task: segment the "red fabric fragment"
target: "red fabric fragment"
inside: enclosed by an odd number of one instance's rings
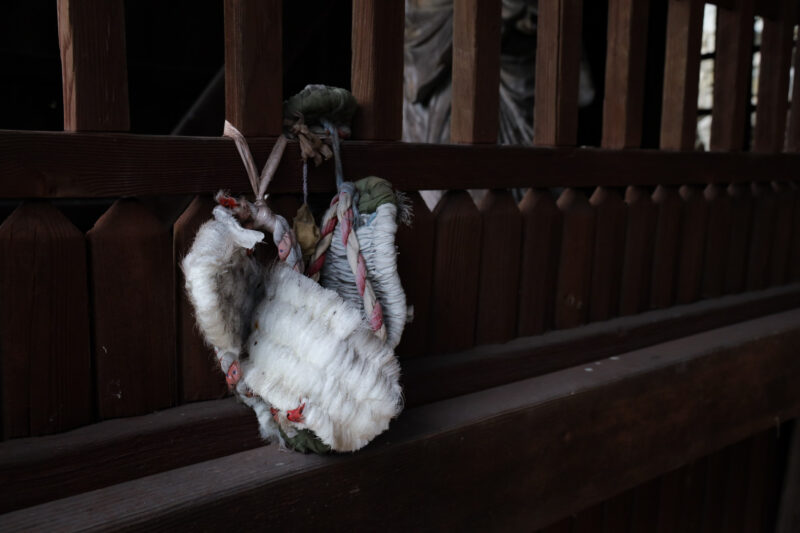
[[[306,403],[302,403],[298,408],[291,410],[287,410],[287,419],[292,422],[302,422],[303,419],[302,414]]]

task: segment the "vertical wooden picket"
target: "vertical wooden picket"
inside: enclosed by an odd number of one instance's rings
[[[580,65],[582,17],[582,0],[554,0],[542,3],[538,7],[534,118],[534,144],[541,146],[574,145],[577,139],[579,69]]]
[[[658,186],[652,195],[653,203],[658,207],[658,216],[654,235],[653,264],[650,303],[652,308],[660,308],[672,306],[675,301],[678,263],[682,222],[682,211],[681,200],[677,190],[673,187]]]
[[[226,118],[246,136],[258,136],[279,135],[282,130],[282,2],[278,0],[224,0],[225,61],[225,84]]]
[[[754,0],[735,0],[728,5],[718,5],[715,41],[714,88],[710,146],[711,150],[736,151],[743,149],[745,137],[745,125],[749,118],[748,106],[749,88],[752,69],[752,50],[754,15]]]
[[[519,206],[523,219],[518,322],[517,333],[521,336],[528,336],[537,334],[552,328],[554,324],[555,290],[557,280],[563,219],[550,190],[530,189],[523,198]]]
[[[751,190],[754,201],[751,235],[747,263],[747,269],[746,286],[748,290],[756,290],[765,288],[768,284],[769,278],[769,262],[774,235],[775,227],[776,196],[769,185],[755,182],[751,186]]]
[[[353,125],[354,136],[360,139],[387,140],[401,139],[402,133],[403,47],[404,23],[404,0],[354,0],[352,7],[352,52],[351,85],[352,91],[360,106]]]
[[[555,318],[555,327],[559,329],[577,326],[586,322],[588,317],[591,278],[592,274],[592,256],[594,248],[594,233],[595,213],[583,193],[577,190],[567,188],[559,198],[557,204],[563,215],[563,231],[557,283]]]
[[[696,138],[697,120],[697,100],[704,4],[703,0],[668,0],[667,38],[664,73],[660,143],[661,149],[672,150],[693,150]]]
[[[708,205],[708,224],[702,286],[702,296],[708,298],[723,295],[725,276],[725,263],[730,242],[731,215],[730,201],[724,188],[718,185],[710,184],[704,189],[704,198]]]
[[[700,298],[705,247],[708,207],[701,190],[697,187],[685,185],[679,191],[683,202],[682,211],[682,227],[680,239],[680,252],[678,266],[678,281],[676,299],[677,304],[685,304],[693,302]]]
[[[800,83],[792,83],[791,106],[788,121],[786,145],[786,150],[790,152],[800,152]],[[800,72],[800,53],[795,52],[793,66],[795,74]]]
[[[408,305],[413,306],[413,321],[406,326],[396,352],[403,357],[410,357],[428,354],[429,327],[431,323],[430,316],[432,305],[432,275],[435,233],[435,218],[418,192],[409,194],[414,215],[412,227],[401,225],[398,229],[397,237],[398,257],[398,269],[406,295]]]
[[[202,195],[194,198],[173,226],[173,242],[176,286],[177,318],[177,355],[179,375],[180,401],[187,402],[220,398],[225,395],[227,388],[222,374],[218,366],[212,349],[205,344],[195,322],[194,312],[186,294],[185,283],[180,264],[189,249],[200,226],[212,217],[211,212],[215,204],[211,198]]]
[[[649,308],[650,294],[651,270],[653,262],[653,236],[658,214],[656,206],[652,202],[650,192],[644,187],[632,186],[627,189],[625,199],[628,209],[628,220],[625,249],[623,263],[623,272],[620,302],[620,315],[634,314]]]
[[[602,146],[608,148],[635,148],[641,146],[644,93],[645,63],[646,56],[649,0],[609,0],[608,21],[608,38],[602,132]]]
[[[775,219],[774,231],[772,237],[772,248],[769,263],[768,285],[772,286],[784,284],[788,280],[789,257],[792,244],[791,240],[792,232],[792,213],[794,206],[794,195],[792,190],[787,184],[780,182],[773,182],[771,186],[776,198]]]
[[[102,418],[142,414],[174,405],[176,393],[175,299],[172,228],[164,226],[151,212],[135,200],[117,200],[88,233],[92,278],[95,365],[97,380],[98,411]]]
[[[499,120],[500,36],[501,16],[501,0],[453,0],[453,39],[452,76],[451,141],[458,143],[497,143]]]
[[[481,246],[481,217],[472,199],[465,191],[450,191],[441,199],[434,212],[436,220],[433,280],[433,299],[430,320],[431,347],[437,353],[456,351],[473,346],[478,300],[478,289]]]
[[[746,185],[736,184],[730,184],[727,190],[730,199],[731,219],[729,245],[726,264],[727,264],[724,289],[726,294],[735,294],[743,291],[745,287],[745,282],[750,234],[750,227],[753,209],[752,197]]]
[[[54,207],[46,203],[26,203],[17,208],[0,226],[0,286],[0,331],[6,332],[0,338],[0,367],[2,371],[2,434],[5,438],[40,435],[69,429],[89,423],[91,419],[91,368],[88,299],[84,236]]]
[[[480,248],[481,260],[479,283],[477,320],[475,342],[481,344],[505,342],[515,337],[517,324],[517,297],[519,290],[519,277],[521,244],[522,218],[517,205],[509,191],[489,190],[479,205],[482,221],[482,243]]]
[[[594,254],[592,262],[592,272],[589,317],[590,321],[606,320],[618,315],[623,257],[624,253],[627,209],[620,195],[615,190],[604,187],[598,187],[591,196],[590,201],[596,212],[596,221],[594,241]]]
[[[130,126],[128,96],[124,10],[123,0],[58,0],[59,41],[62,65],[62,85],[64,108],[64,130],[69,131],[127,131]]]
[[[661,484],[658,477],[634,489],[631,516],[631,522],[630,533],[650,533],[656,530],[658,522]]]
[[[724,484],[719,484],[718,489],[724,491],[723,500],[723,514],[720,526],[715,531],[744,531],[740,528],[743,524],[745,507],[747,496],[747,488],[749,480],[749,461],[752,443],[750,439],[746,439],[727,448],[725,460],[726,471]]]
[[[760,55],[758,90],[758,99],[756,109],[756,121],[753,139],[753,150],[760,152],[781,152],[784,146],[788,105],[789,73],[792,54],[794,28],[796,20],[796,0],[778,0],[777,18],[764,17]]]
[[[794,282],[800,281],[800,187],[794,183],[790,183],[791,188],[794,200],[793,207],[792,230],[791,250],[789,279]]]

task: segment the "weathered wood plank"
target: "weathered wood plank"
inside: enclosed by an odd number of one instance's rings
[[[475,344],[500,343],[510,340],[516,336],[518,318],[517,303],[519,292],[522,219],[519,209],[510,192],[490,190],[483,198],[479,205],[482,221],[480,254],[481,258],[478,298],[477,321],[475,331]]]
[[[94,346],[98,410],[101,418],[143,414],[174,405],[177,394],[175,326],[175,298],[172,229],[163,225],[149,210],[134,200],[118,200],[97,222],[88,234],[93,302]]]
[[[602,146],[608,148],[638,148],[641,144],[644,95],[645,61],[646,56],[649,0],[609,0],[608,23],[608,42],[606,58],[606,72],[603,111]]]
[[[359,103],[360,108],[354,120],[353,130],[355,138],[390,140],[400,139],[402,135],[402,113],[404,10],[404,0],[354,0],[352,8],[352,52],[351,85],[353,94]]]
[[[592,259],[594,247],[595,212],[582,192],[572,189],[566,189],[559,198],[557,204],[563,215],[563,228],[556,293],[555,328],[573,327],[587,322],[590,301],[592,272]]]
[[[404,191],[438,189],[534,187],[612,187],[668,185],[786,181],[793,178],[800,163],[800,154],[777,154],[686,152],[642,150],[610,150],[587,148],[556,148],[473,145],[441,145],[386,142],[347,141],[343,147],[343,163],[350,176],[380,175]],[[52,197],[112,197],[146,195],[208,194],[222,188],[237,192],[249,191],[249,184],[233,141],[225,138],[180,137],[109,134],[0,131],[0,172],[5,179],[0,198]],[[297,147],[291,141],[270,188],[271,193],[302,193],[302,161]],[[332,167],[330,162],[309,170],[309,193],[333,193],[336,185],[330,178]],[[258,138],[249,141],[258,165],[264,162],[275,139]]]
[[[769,185],[754,183],[751,188],[752,195],[754,200],[753,214],[747,263],[747,269],[746,286],[748,290],[761,289],[768,286],[770,271],[770,259],[774,242],[777,198]]]
[[[724,188],[717,185],[708,185],[704,191],[704,198],[708,205],[708,227],[706,241],[706,250],[703,269],[702,292],[702,297],[716,297],[722,295],[725,281],[726,263],[731,233],[731,218],[733,214],[730,207],[730,200]]]
[[[401,341],[395,352],[404,358],[428,354],[428,349],[432,288],[432,276],[435,234],[435,219],[419,193],[414,192],[409,195],[414,215],[412,226],[401,225],[398,229],[397,237],[398,257],[398,269],[406,295],[408,305],[413,306],[414,317],[410,324],[406,324]]]
[[[534,335],[552,328],[554,323],[555,293],[558,271],[558,260],[560,253],[563,219],[551,192],[547,190],[530,189],[523,198],[519,207],[523,217],[522,250],[520,273],[519,309],[517,333],[521,336]]]
[[[590,203],[594,209],[596,215],[594,242],[594,250],[592,262],[591,294],[589,300],[589,320],[593,322],[608,319],[618,315],[625,241],[627,207],[617,191],[599,186],[590,197]]]
[[[419,405],[558,370],[574,365],[589,363],[615,354],[717,327],[796,307],[800,293],[800,286],[790,286],[719,298],[596,323],[570,330],[554,331],[532,337],[519,338],[499,346],[484,346],[452,354],[409,360],[404,366],[404,382],[406,405]]]
[[[452,82],[451,143],[496,143],[498,137],[499,117],[500,37],[501,15],[501,0],[454,0],[453,5]]]
[[[481,246],[481,217],[472,199],[465,191],[451,191],[444,196],[435,209],[436,233],[434,253],[433,286],[433,302],[429,320],[430,346],[436,353],[459,351],[473,346],[478,300],[478,290]]]
[[[678,278],[676,300],[678,304],[690,303],[699,299],[701,294],[703,266],[707,228],[708,206],[703,196],[703,192],[699,188],[690,186],[682,186],[679,191],[682,200],[683,222],[680,240],[680,252],[678,266]]]
[[[738,293],[745,290],[745,283],[748,260],[748,253],[750,238],[750,228],[753,212],[753,200],[748,187],[732,183],[726,190],[730,199],[731,221],[727,266],[724,289],[726,294]]]
[[[212,218],[211,212],[216,203],[208,196],[197,196],[193,200],[173,226],[173,243],[176,287],[177,315],[177,355],[179,374],[179,397],[181,402],[189,402],[221,398],[225,396],[227,388],[223,374],[220,370],[212,349],[206,345],[196,325],[193,308],[187,297],[184,277],[180,266],[183,258],[188,252],[201,225]]]
[[[577,138],[579,69],[580,65],[582,21],[582,0],[555,0],[541,3],[538,10],[536,61],[534,121],[534,144],[541,146],[568,146],[575,145]]]
[[[660,142],[661,149],[672,150],[693,150],[696,141],[697,119],[697,101],[701,43],[704,9],[704,2],[700,0],[670,0],[668,4],[667,37],[664,73]]]
[[[785,145],[786,123],[787,116],[790,66],[792,57],[793,37],[796,20],[797,0],[779,0],[779,16],[775,18],[764,17],[761,44],[755,131],[753,135],[753,150],[761,152],[781,152]]]
[[[652,202],[650,192],[642,187],[628,187],[625,196],[625,201],[628,206],[628,221],[623,266],[622,286],[620,300],[620,315],[628,315],[638,313],[648,308],[650,299],[651,270],[653,262],[653,235],[655,230],[658,213],[656,206]]]
[[[795,310],[625,354],[588,372],[578,367],[409,411],[394,424],[390,432],[359,454],[331,457],[282,453],[275,447],[266,447],[179,469],[1,516],[0,525],[5,528],[66,528],[75,523],[84,527],[193,528],[220,525],[229,528],[268,522],[273,526],[314,529],[333,523],[343,528],[381,528],[389,524],[396,529],[535,529],[598,502],[608,494],[631,487],[772,425],[775,417],[786,418],[800,414],[800,366],[793,346],[800,341],[800,311]],[[492,461],[473,461],[487,450],[501,450],[510,432],[529,444],[510,454],[496,454]],[[428,480],[424,492],[410,490],[423,477]],[[213,482],[203,482],[212,468]],[[767,386],[771,395],[758,394]],[[453,513],[453,507],[470,512]]]
[[[656,308],[668,307],[674,304],[677,290],[680,239],[683,223],[681,199],[677,188],[658,186],[652,196],[653,202],[658,208],[658,217],[653,238],[653,264],[650,303],[651,307]]]
[[[195,463],[254,448],[263,443],[258,434],[255,416],[250,409],[232,399],[221,401],[195,403],[144,416],[102,422],[60,435],[13,440],[0,445],[0,513],[7,512]]]
[[[224,0],[225,63],[225,83],[226,119],[247,136],[279,135],[282,130],[283,75],[282,60],[282,2],[278,0]]]
[[[64,131],[126,131],[130,128],[126,55],[124,8],[123,0],[57,0],[58,14],[59,39],[62,67],[62,86],[64,110]]]
[[[45,434],[69,429],[91,422],[91,362],[86,265],[86,249],[84,237],[57,209],[47,203],[26,203],[17,208],[0,226],[0,321],[0,365],[2,369],[2,434],[6,438]]]
[[[775,226],[771,251],[769,281],[770,286],[780,285],[786,282],[788,278],[789,258],[792,247],[791,235],[792,231],[792,213],[795,202],[795,193],[786,183],[772,183],[772,190],[775,195]]]
[[[744,149],[745,137],[745,125],[749,118],[748,103],[752,63],[752,50],[754,15],[754,0],[735,0],[732,6],[718,6],[715,43],[714,88],[710,146],[711,150],[730,151],[738,151]]]

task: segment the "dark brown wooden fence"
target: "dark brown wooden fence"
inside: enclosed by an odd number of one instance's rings
[[[177,526],[254,523],[373,528],[472,528],[565,531],[772,531],[778,519],[782,487],[796,487],[786,472],[793,418],[800,414],[800,188],[800,107],[787,102],[797,2],[728,0],[719,4],[711,153],[694,152],[702,1],[669,0],[660,150],[641,150],[649,2],[610,0],[602,148],[577,148],[577,93],[582,1],[540,0],[536,74],[535,147],[496,147],[500,1],[454,0],[452,145],[401,144],[403,0],[353,0],[352,88],[361,105],[352,141],[344,143],[344,171],[351,176],[381,175],[411,195],[416,220],[398,234],[400,273],[416,315],[399,348],[409,409],[377,443],[353,456],[330,458],[288,455],[260,446],[251,414],[225,397],[224,380],[195,330],[178,263],[214,204],[209,196],[219,188],[247,191],[246,176],[230,139],[129,135],[122,0],[58,0],[66,133],[0,131],[0,197],[19,204],[0,219],[0,367],[2,378],[2,439],[0,446],[0,513],[0,527]],[[281,126],[281,1],[225,0],[226,115],[248,137],[258,163],[262,165]],[[293,214],[301,191],[299,150],[291,142],[271,188],[270,200],[280,213]],[[753,151],[740,151],[745,144],[753,16],[765,17]],[[335,186],[329,164],[309,173],[311,195],[329,195]],[[432,212],[415,191],[448,189]],[[96,199],[95,208],[70,209],[69,199]],[[477,206],[465,189],[489,189]],[[528,189],[516,203],[508,188]]]

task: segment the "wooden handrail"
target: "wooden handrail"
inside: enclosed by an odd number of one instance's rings
[[[559,148],[422,144],[373,141],[351,141],[343,144],[344,173],[354,178],[377,174],[391,181],[401,190],[537,187],[643,186],[750,182],[790,181],[799,178],[800,154],[673,152],[634,149],[620,150],[563,147]],[[0,130],[0,175],[3,181],[0,198],[52,198],[195,194],[209,193],[222,188],[238,192],[248,191],[248,182],[232,140],[219,137],[183,137],[98,133],[65,133]],[[302,191],[302,163],[298,147],[290,143],[270,188],[270,193],[298,193]],[[330,193],[335,190],[332,161],[309,170],[309,191]],[[274,142],[272,138],[254,138],[249,141],[258,164],[263,164]]]

